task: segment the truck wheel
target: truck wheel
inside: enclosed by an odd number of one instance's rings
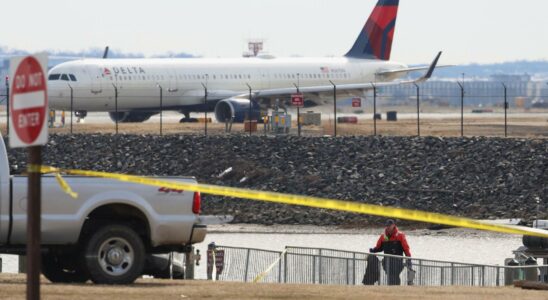
[[[43,255],[42,256],[42,273],[47,279],[53,283],[84,283],[90,278],[80,265],[66,266],[62,263],[64,262],[70,261],[70,257],[65,257],[50,253]]]
[[[142,273],[145,262],[145,250],[143,242],[141,238],[134,230],[127,226],[121,225],[108,225],[101,228],[91,235],[84,249],[84,262],[92,281],[99,284],[126,284],[133,283]]]

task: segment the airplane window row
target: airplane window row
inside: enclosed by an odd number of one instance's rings
[[[187,80],[206,80],[210,78],[209,75],[193,74],[194,75],[187,74],[182,75],[171,75],[167,76],[161,75],[123,75],[115,75],[116,79],[121,81],[140,80],[163,80],[167,77],[171,79]],[[330,74],[326,73],[320,74],[311,73],[299,74],[283,74],[279,73],[272,76],[276,79],[335,79],[350,78],[350,75],[346,73],[338,73]],[[211,76],[212,80],[224,80],[252,79],[250,74],[215,74]],[[66,74],[51,74],[49,80],[67,80],[69,79],[63,79]],[[110,81],[114,80],[114,76],[109,76]],[[74,75],[70,74],[68,75],[70,76],[74,77]],[[75,77],[72,81],[76,81]]]
[[[330,74],[326,73],[320,74],[311,73],[297,74],[283,74],[277,73],[279,74],[274,74],[275,79],[320,79],[325,78],[323,79],[340,78],[349,78],[350,76],[349,74],[345,73],[338,73]]]
[[[72,81],[77,81],[77,80],[74,74],[50,74],[48,78],[48,80],[55,80]]]

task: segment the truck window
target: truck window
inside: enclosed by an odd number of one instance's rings
[[[50,74],[48,78],[48,80],[59,80],[60,76],[60,74]]]

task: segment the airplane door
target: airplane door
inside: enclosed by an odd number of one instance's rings
[[[94,94],[98,94],[102,92],[101,80],[102,72],[101,68],[97,67],[89,66],[85,70],[90,80],[91,86],[91,93]]]

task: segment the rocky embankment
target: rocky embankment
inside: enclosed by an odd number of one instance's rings
[[[548,190],[548,140],[481,138],[350,137],[324,138],[223,136],[206,137],[201,136],[97,135],[52,135],[43,155],[45,164],[61,167],[146,175],[191,175],[197,177],[200,182],[214,184],[317,196],[390,206],[398,206],[478,218],[548,218],[547,206]],[[377,218],[347,213],[218,197],[204,196],[203,214],[230,214],[235,216],[235,223],[336,225],[359,226],[378,221]],[[26,154],[20,149],[9,149],[9,158],[15,173],[25,170]]]

